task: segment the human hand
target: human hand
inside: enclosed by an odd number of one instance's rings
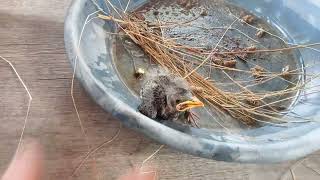
[[[8,168],[4,174],[1,180],[42,180],[44,173],[43,174],[44,168],[44,157],[42,149],[39,144],[35,142],[31,142],[23,146],[14,157]],[[134,170],[120,177],[119,180],[156,180],[156,172],[154,171],[147,172],[143,172],[139,170]]]
[[[43,152],[39,144],[35,142],[30,142],[26,145],[22,146],[18,152],[17,152],[5,173],[4,174],[2,178],[2,180],[41,180],[43,175]]]
[[[125,175],[120,177],[119,180],[156,180],[156,171],[142,171],[138,169],[137,170],[133,170],[128,173]]]

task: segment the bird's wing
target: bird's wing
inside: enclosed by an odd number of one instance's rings
[[[142,100],[142,102],[138,108],[139,111],[150,118],[155,119],[157,116],[157,108],[155,105],[155,101],[154,92],[157,88],[159,86],[156,82],[151,80],[146,82],[140,92],[140,96]]]
[[[147,81],[141,89],[140,92],[140,96],[142,100],[151,100],[155,99],[153,97],[153,93],[154,89],[159,85],[154,81]]]
[[[140,112],[146,116],[152,119],[155,119],[157,116],[157,111],[155,107],[153,106],[152,102],[148,101],[144,102],[142,102],[141,106],[140,104],[138,108],[139,112]]]

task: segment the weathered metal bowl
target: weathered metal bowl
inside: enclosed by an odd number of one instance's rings
[[[140,102],[127,88],[121,80],[112,62],[111,37],[107,32],[112,31],[114,27],[111,22],[107,22],[96,18],[90,20],[83,29],[85,23],[97,14],[87,17],[98,10],[97,5],[101,7],[104,11],[108,12],[103,0],[99,0],[96,4],[94,0],[73,0],[65,21],[65,46],[72,66],[76,68],[76,76],[94,100],[104,109],[120,120],[128,127],[140,132],[161,143],[186,153],[221,161],[255,163],[268,163],[285,161],[300,158],[320,149],[320,124],[316,122],[300,123],[291,123],[284,127],[277,127],[270,125],[242,132],[242,136],[206,129],[196,129],[183,126],[169,127],[150,119],[135,110]],[[268,0],[263,1],[245,0],[234,0],[230,2],[238,5],[265,19],[276,21],[291,37],[293,43],[310,43],[320,41],[320,2],[311,0],[304,1],[296,0],[289,1],[283,0]],[[316,121],[320,119],[320,96],[316,94],[305,100],[309,103],[296,104],[292,109],[300,114],[311,117]],[[316,52],[309,49],[299,51],[306,65],[314,63],[319,60]],[[136,8],[145,3],[147,0],[131,0],[129,10]],[[126,5],[126,0],[111,0],[115,6],[120,6],[119,2]],[[320,72],[319,66],[310,71]]]

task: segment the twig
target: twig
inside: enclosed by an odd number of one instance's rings
[[[294,171],[292,171],[294,170],[290,168],[290,172],[293,180],[296,180]]]
[[[91,1],[99,11],[103,12],[105,14],[109,14],[103,10],[98,4],[95,0],[91,0]],[[88,18],[90,15],[87,16],[87,17]]]
[[[190,85],[200,87],[206,90],[202,94],[195,93],[200,97],[209,101],[209,105],[215,108],[215,106],[224,110],[230,114],[233,117],[247,123],[250,122],[262,122],[276,125],[275,123],[267,122],[256,118],[255,117],[281,120],[278,115],[282,113],[276,110],[270,111],[267,109],[256,108],[249,103],[245,103],[242,101],[255,95],[261,100],[264,98],[297,92],[302,87],[293,83],[294,88],[287,90],[281,90],[273,92],[254,93],[240,92],[228,92],[215,86],[214,84],[195,71],[202,66],[219,69],[223,71],[226,70],[236,71],[253,74],[251,73],[253,72],[234,68],[225,67],[222,65],[206,62],[209,58],[213,58],[224,53],[231,53],[230,55],[241,53],[247,54],[259,51],[258,50],[230,52],[231,51],[220,52],[216,49],[226,34],[228,30],[232,29],[232,24],[228,27],[214,48],[209,52],[198,47],[191,47],[174,42],[174,38],[165,39],[158,31],[152,30],[163,26],[163,22],[158,22],[150,27],[150,23],[140,20],[134,16],[129,15],[120,20],[109,16],[100,16],[107,20],[112,20],[117,23],[125,23],[125,29],[120,26],[125,33],[148,54],[152,57],[154,61],[163,67],[168,68],[173,73],[186,78]],[[269,71],[261,73],[270,80],[280,76],[281,72],[268,72]],[[189,57],[200,62],[194,63],[198,66],[196,68],[192,68],[193,66],[189,59],[184,57]],[[232,80],[233,84],[236,84],[243,88],[249,88],[242,85],[238,81]],[[281,49],[274,49],[274,51],[287,50],[283,48]],[[308,45],[300,45],[301,49]],[[261,51],[271,51],[269,48],[268,50],[259,50]],[[225,58],[231,58],[234,56],[228,56]],[[297,72],[294,70],[290,73]],[[297,47],[289,47],[292,48],[299,48]],[[229,54],[223,54],[224,56]],[[237,21],[236,19],[233,23]]]
[[[140,169],[143,168],[144,164],[155,156],[165,145],[161,145],[157,150],[143,161],[141,165]]]
[[[186,78],[192,74],[196,71],[208,61],[211,57],[218,46],[228,31],[232,26],[234,23],[238,21],[239,20],[234,20],[225,31],[221,37],[218,42],[213,49],[206,59],[201,62],[203,63],[201,63],[194,69],[183,78]]]
[[[224,54],[227,55],[225,54],[231,55],[244,53],[253,54],[251,53],[268,52],[273,52],[286,51],[296,49],[304,48],[309,47],[316,46],[320,45],[320,43],[314,43],[310,44],[302,45],[298,45],[291,47],[281,48],[271,49],[267,49],[251,50],[236,51],[230,52],[231,51],[220,52],[216,52],[216,54],[220,54],[220,55]]]
[[[122,125],[120,122],[119,128],[115,135],[110,139],[109,139],[106,141],[105,141],[96,147],[90,150],[81,161],[76,167],[73,171],[70,177],[71,177],[75,176],[77,172],[82,166],[90,156],[96,152],[104,146],[111,143],[112,142],[119,136],[122,126]]]
[[[124,11],[121,0],[117,0],[119,4],[122,11]]]
[[[84,134],[88,148],[89,150],[90,144],[89,146],[89,141],[87,136],[81,119],[76,103],[74,96],[74,83],[76,71],[78,60],[78,56],[76,56],[74,60],[74,68],[72,76],[71,84],[70,93],[72,100],[74,108],[75,109],[78,120],[83,134]],[[88,15],[83,26],[79,37],[77,49],[78,51],[80,48],[81,42],[83,34],[84,31],[87,24],[96,17],[89,19],[92,15],[94,15],[100,11],[101,10],[97,11],[96,11]]]
[[[315,169],[315,168],[312,167],[304,163],[301,164],[303,165],[307,168],[311,170],[316,173],[316,174],[320,176],[320,171]]]
[[[9,64],[9,65],[12,69],[16,75],[26,92],[27,92],[29,100],[28,99],[27,111],[25,116],[24,121],[23,127],[21,132],[18,144],[16,151],[17,152],[19,152],[22,143],[23,137],[26,127],[28,120],[30,110],[31,106],[32,98],[31,94],[27,86],[24,82],[14,66],[10,61],[5,58],[1,56],[0,57],[1,59],[5,61],[5,62]]]
[[[116,22],[121,23],[127,24],[128,23],[122,20],[118,19],[117,19],[112,16],[102,15],[103,14],[98,14],[98,17],[105,20],[111,20]]]
[[[107,2],[111,7],[119,16],[121,18],[123,18],[121,14],[120,12],[119,14],[119,12],[115,6],[108,0],[105,0],[105,2]],[[111,12],[110,11],[110,13],[111,13]]]
[[[77,54],[74,60],[74,68],[72,76],[70,91],[70,93],[72,100],[73,106],[75,110],[79,124],[80,124],[81,130],[85,138],[85,140],[87,147],[89,153],[90,147],[89,139],[86,133],[81,119],[80,116],[77,106],[74,96],[74,83],[76,71],[78,60],[78,56]],[[84,31],[87,24],[97,17],[92,17],[94,18],[88,19],[93,15],[94,15],[100,11],[101,10],[98,10],[88,15],[83,25],[79,38],[76,51],[79,51],[83,34]]]
[[[128,0],[127,4],[125,8],[124,12],[125,14],[130,4],[131,0]]]
[[[307,159],[307,158],[307,157],[300,160],[297,161],[289,167],[287,171],[283,174],[282,175],[280,178],[280,180],[284,180],[285,175],[290,171],[291,174],[293,179],[295,178],[294,175],[295,174],[292,174],[296,167],[302,163]]]
[[[288,45],[299,45],[297,44],[288,42],[281,37],[268,31],[264,30],[265,33],[269,34],[269,35],[277,38],[283,42],[284,43]],[[243,21],[246,25],[258,31],[261,29],[259,28],[254,26],[244,21]],[[305,47],[305,48],[310,49],[312,50],[320,53],[320,50],[318,50],[314,48],[309,47]],[[240,18],[233,14],[230,10],[229,8],[229,12],[231,15],[239,20],[241,20]]]

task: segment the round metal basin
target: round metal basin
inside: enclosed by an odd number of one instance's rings
[[[140,132],[154,140],[183,152],[202,157],[221,161],[253,163],[270,163],[291,160],[303,157],[320,149],[320,125],[317,121],[320,117],[320,99],[319,94],[312,94],[301,103],[296,103],[293,108],[294,112],[298,113],[302,116],[311,117],[313,121],[302,123],[289,123],[282,127],[268,125],[258,128],[244,131],[238,134],[203,128],[199,129],[186,126],[173,125],[165,125],[157,122],[141,114],[137,110],[140,101],[124,84],[113,63],[112,42],[113,37],[108,32],[114,31],[114,25],[110,22],[95,18],[99,9],[98,6],[108,13],[104,0],[99,1],[89,0],[73,0],[65,21],[65,45],[70,62],[76,70],[76,76],[93,99],[104,109],[120,120],[128,127]],[[320,41],[320,3],[312,0],[301,1],[297,0],[266,0],[262,1],[246,0],[234,0],[230,2],[243,8],[264,19],[274,21],[291,36],[292,43],[306,44]],[[309,49],[303,49],[300,53],[305,65],[320,62],[316,51]],[[127,9],[132,10],[148,2],[144,0],[132,0]],[[112,0],[112,4],[119,8],[127,3],[126,0]],[[316,66],[307,70],[312,73],[320,73],[320,68]],[[315,81],[313,85],[320,85],[319,81]]]

